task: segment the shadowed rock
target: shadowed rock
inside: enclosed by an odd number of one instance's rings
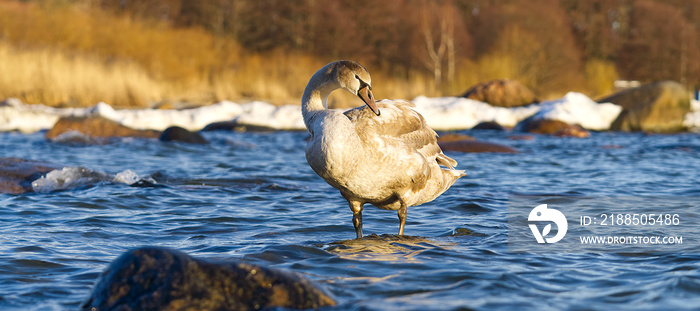
[[[610,129],[616,131],[639,131],[663,133],[679,132],[686,130],[683,124],[684,117],[690,110],[690,98],[688,93],[681,84],[671,81],[663,81],[621,91],[608,97],[599,100],[598,102],[609,102],[622,106],[623,110],[618,117],[612,124]]]
[[[117,122],[98,116],[96,117],[62,117],[46,134],[46,139],[55,139],[64,133],[75,132],[79,132],[89,137],[95,138],[120,137],[130,137],[153,138],[158,138],[161,132],[150,130],[137,130],[122,125]]]
[[[207,144],[208,142],[202,135],[196,132],[192,132],[188,130],[181,127],[175,126],[171,126],[162,132],[161,136],[159,138],[160,141],[167,142],[175,141],[196,144]]]
[[[462,97],[468,98],[488,103],[493,106],[504,107],[514,107],[523,106],[538,102],[538,100],[532,91],[517,81],[503,79],[505,80],[495,80],[478,84],[472,87],[465,92]]]
[[[294,309],[308,309],[334,305],[334,300],[299,275],[243,263],[215,263],[193,258],[182,252],[162,248],[146,247],[127,252],[115,260],[101,275],[94,287],[90,296],[82,306],[82,310],[254,310],[279,307]]]
[[[60,169],[60,166],[46,162],[21,159],[19,158],[0,158],[0,193],[19,194],[33,191],[31,183],[45,174],[56,169]]]

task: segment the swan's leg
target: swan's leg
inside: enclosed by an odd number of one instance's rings
[[[398,211],[398,215],[400,222],[399,232],[398,235],[402,237],[403,233],[407,216],[407,207],[405,203],[402,199],[401,202],[401,206]]]
[[[352,210],[353,214],[353,224],[355,228],[356,234],[357,239],[361,239],[363,237],[362,228],[362,214],[363,208],[362,204],[356,201],[349,201],[351,210]]]

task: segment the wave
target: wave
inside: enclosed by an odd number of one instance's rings
[[[80,166],[78,167],[66,167],[52,171],[32,182],[32,187],[35,192],[44,193],[74,189],[93,186],[103,182],[118,183],[122,183],[132,186],[155,185],[157,182],[150,177],[141,177],[136,173],[128,169],[113,175],[103,172],[90,169],[85,167]]]

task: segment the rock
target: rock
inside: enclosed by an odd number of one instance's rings
[[[528,105],[539,101],[531,90],[517,81],[504,79],[505,80],[495,80],[478,84],[472,87],[465,92],[462,97],[468,98],[488,103],[493,106],[504,107],[515,107]]]
[[[508,139],[513,140],[533,140],[536,138],[532,135],[512,135],[508,137]]]
[[[590,136],[590,132],[577,125],[568,124],[562,121],[556,120],[537,119],[527,118],[519,123],[516,128],[524,132],[539,134],[545,134],[563,137],[572,137],[585,138]]]
[[[173,102],[169,100],[162,100],[154,104],[153,106],[152,109],[165,110],[175,110],[176,108]]]
[[[556,131],[550,135],[561,137],[565,137],[584,138],[590,137],[590,132],[577,125],[568,125],[568,126]]]
[[[664,133],[680,132],[687,130],[683,124],[684,117],[690,110],[690,98],[688,93],[681,84],[671,81],[663,81],[621,91],[608,97],[599,100],[598,102],[610,102],[622,106],[623,110],[611,126],[611,130],[618,131],[638,131]]]
[[[472,153],[481,152],[494,152],[517,153],[518,151],[510,147],[502,145],[475,140],[477,139],[468,135],[453,133],[448,133],[439,136],[437,140],[439,145],[443,151],[474,152]]]
[[[207,144],[208,142],[202,135],[197,132],[192,132],[188,130],[181,127],[175,126],[171,126],[162,132],[159,138],[160,141],[167,142],[175,141],[196,144]]]
[[[130,137],[153,138],[158,138],[161,132],[150,130],[137,130],[122,125],[114,121],[99,116],[97,117],[62,117],[46,134],[46,138],[52,140],[65,133],[72,132],[79,132],[89,137],[96,138],[119,137]]]
[[[334,300],[299,275],[244,263],[233,262],[225,263],[216,263],[194,258],[182,252],[162,248],[146,247],[129,251],[118,258],[101,274],[88,299],[82,306],[82,310],[254,310],[272,308],[307,309],[336,305]]]
[[[505,131],[505,128],[496,122],[491,121],[489,122],[482,122],[478,124],[471,129],[475,130],[488,130]]]
[[[33,191],[31,183],[45,174],[56,169],[60,169],[60,166],[46,162],[21,159],[19,158],[13,158],[0,158],[0,193],[16,194],[20,194]]]
[[[242,124],[236,121],[224,121],[220,122],[215,122],[208,125],[203,128],[202,131],[211,131],[222,130],[226,131],[249,132],[268,132],[277,131],[276,129],[264,126],[256,125]]]
[[[443,151],[453,151],[474,153],[485,152],[510,153],[515,153],[519,152],[516,149],[503,145],[481,141],[475,140],[458,140],[456,141],[438,141],[438,145],[440,146]]]

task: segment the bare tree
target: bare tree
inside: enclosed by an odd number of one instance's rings
[[[456,59],[454,31],[455,26],[454,17],[454,8],[451,2],[443,2],[439,8],[431,7],[436,4],[433,2],[422,2],[423,6],[420,29],[425,45],[427,54],[427,59],[423,59],[424,64],[433,74],[436,89],[441,89],[443,81],[443,68],[446,62],[448,81],[453,81],[455,76],[455,57]],[[437,24],[437,36],[434,35],[435,24]],[[435,37],[438,37],[437,42]]]

